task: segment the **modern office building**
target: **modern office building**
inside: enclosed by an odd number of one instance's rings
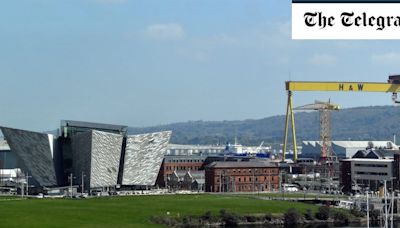
[[[127,135],[127,126],[91,123],[76,121],[62,121],[58,136],[51,134],[34,132],[4,127],[0,127],[12,151],[16,155],[21,169],[31,175],[32,185],[43,187],[65,186],[71,183],[75,185],[84,185],[86,190],[104,188],[113,188],[121,186],[154,186],[171,135],[170,131],[136,135]]]
[[[394,167],[396,167],[393,157],[395,151],[385,150],[359,150],[352,158],[340,160],[340,184],[343,192],[353,192],[370,190],[371,191],[377,191],[385,180],[391,183],[395,179],[397,179]]]

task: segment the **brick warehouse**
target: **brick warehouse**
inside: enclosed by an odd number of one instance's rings
[[[168,156],[168,155],[164,157],[157,180],[156,184],[160,187],[166,187],[166,183],[174,171],[195,171],[202,170],[204,169],[204,165],[205,159],[208,157],[203,156],[199,156],[193,155],[189,156],[183,155],[176,155]]]
[[[268,162],[258,161],[251,161],[243,162],[240,161],[236,162],[214,162],[205,167],[205,192],[246,192],[269,191],[279,190],[279,168],[277,164]]]

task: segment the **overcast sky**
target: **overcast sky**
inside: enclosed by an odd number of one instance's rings
[[[61,119],[67,119],[139,126],[147,126],[192,120],[238,120],[284,114],[286,98],[284,84],[285,80],[373,81],[385,82],[389,74],[400,73],[400,46],[398,41],[291,41],[291,1],[273,0],[180,0],[157,1],[109,0],[19,0],[21,1],[0,1],[0,125],[38,131],[55,129]],[[295,106],[311,103],[316,99],[325,100],[330,99],[344,107],[375,105],[391,105],[390,94],[306,93],[297,93],[294,98]]]

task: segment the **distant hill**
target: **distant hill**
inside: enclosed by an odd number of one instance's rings
[[[184,144],[224,144],[228,141],[233,142],[235,135],[241,144],[246,145],[258,145],[263,141],[270,143],[281,143],[283,138],[284,122],[285,116],[281,115],[258,119],[251,119],[239,121],[193,121],[141,128],[129,128],[129,133],[142,133],[165,130],[173,130],[171,143]],[[388,106],[372,106],[366,107],[350,108],[332,112],[332,126],[333,140],[391,140],[394,133],[400,137],[400,107]],[[295,114],[296,126],[296,131],[298,140],[318,140],[319,136],[319,117],[318,112],[299,112]]]

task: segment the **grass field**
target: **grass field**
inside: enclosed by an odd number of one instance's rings
[[[324,194],[312,193],[308,193],[304,194],[303,192],[295,192],[290,193],[286,192],[287,193],[267,193],[251,194],[255,196],[260,196],[276,198],[301,198],[309,198],[313,199],[318,198],[322,199],[331,198],[347,199],[349,197],[345,195],[334,195]]]
[[[141,196],[98,198],[76,200],[66,199],[36,199],[9,201],[0,201],[0,218],[2,227],[157,227],[160,225],[152,224],[149,220],[150,216],[155,215],[162,215],[168,212],[172,215],[197,215],[202,214],[209,210],[216,213],[222,208],[242,214],[261,213],[285,213],[289,207],[295,207],[300,211],[305,212],[308,207],[315,211],[318,207],[311,205],[291,202],[279,201],[270,201],[260,200],[243,196],[235,196],[211,195],[205,194],[203,195],[178,195],[156,196]]]

